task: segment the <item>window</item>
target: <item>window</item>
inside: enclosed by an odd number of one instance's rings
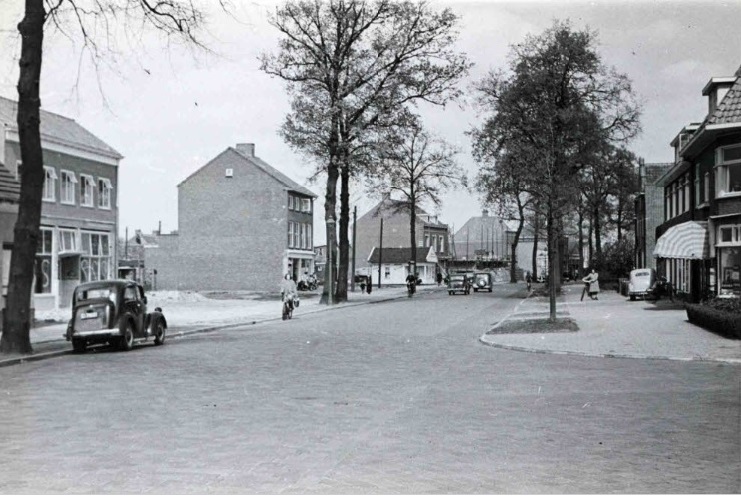
[[[295,224],[291,221],[289,221],[287,225],[288,229],[288,239],[287,244],[288,242],[288,248],[293,248],[293,224]]]
[[[75,185],[78,182],[74,173],[69,171],[61,170],[61,203],[75,205]]]
[[[108,233],[89,232],[83,231],[81,234],[81,250],[83,254],[80,261],[81,275],[81,282],[86,282],[109,279],[110,275],[111,259],[110,238]]]
[[[695,205],[697,206],[701,204],[702,202],[701,194],[702,190],[701,185],[701,180],[700,165],[695,163],[694,170],[694,183]]]
[[[297,249],[300,245],[299,244],[299,223],[295,222],[293,224],[293,247]]]
[[[77,233],[75,230],[67,229],[59,229],[59,243],[58,252],[77,252]]]
[[[741,145],[732,146],[719,148],[716,153],[716,196],[720,197],[730,193],[741,193]]]
[[[305,198],[301,200],[301,208],[302,212],[311,213],[311,200]]]
[[[671,213],[671,188],[666,186],[665,191],[665,220],[669,220],[672,216]]]
[[[708,202],[710,198],[710,173],[706,172],[704,176],[704,182],[703,184],[704,188],[704,192],[703,201]]]
[[[691,202],[690,204],[691,196],[690,190],[691,186],[690,176],[688,172],[683,179],[684,190],[683,199],[683,212],[686,212],[690,210]]]
[[[98,207],[102,209],[111,209],[111,198],[112,184],[109,178],[98,178]]]
[[[45,174],[45,178],[43,190],[43,201],[55,201],[56,199],[55,190],[56,192],[56,184],[57,176],[54,168],[52,167],[44,166]]]
[[[390,266],[388,265],[384,265],[384,277],[385,279],[389,279],[390,277]]]
[[[430,246],[430,236],[429,234],[425,234],[424,237],[424,246],[426,247]]]
[[[719,227],[719,236],[717,241],[717,245],[741,245],[741,225],[725,225]]]
[[[312,229],[312,224],[307,224],[307,248],[309,249],[313,249],[313,236],[312,232],[313,228]]]
[[[92,207],[94,206],[93,199],[93,180],[92,176],[80,174],[80,179],[81,183],[80,192],[80,206]]]
[[[306,249],[305,235],[306,233],[305,224],[302,223],[298,225],[300,230],[299,233],[299,240],[298,247],[302,249]]]
[[[293,196],[289,194],[288,199],[288,208],[289,210],[293,210],[294,208],[294,198]]]
[[[53,229],[41,227],[40,232],[40,237],[36,255],[34,271],[35,278],[34,287],[34,293],[38,294],[51,293],[51,282],[52,278],[51,269],[52,243]]]

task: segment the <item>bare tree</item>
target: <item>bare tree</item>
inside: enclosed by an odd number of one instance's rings
[[[10,269],[7,305],[3,317],[3,330],[0,342],[0,352],[31,353],[30,332],[30,302],[33,280],[35,255],[40,235],[40,224],[44,175],[40,129],[40,87],[45,25],[51,23],[68,36],[79,39],[94,57],[101,54],[98,36],[107,44],[110,28],[119,25],[138,30],[149,27],[171,39],[202,47],[198,34],[204,23],[204,15],[191,0],[170,0],[166,1],[130,0],[25,0],[24,17],[17,27],[22,39],[21,46],[17,120],[23,168],[18,216],[15,226]],[[68,33],[70,23],[78,32]]]
[[[369,189],[383,196],[395,193],[402,198],[397,207],[405,209],[410,214],[410,238],[412,271],[416,270],[416,223],[417,209],[426,202],[440,207],[442,193],[450,188],[467,185],[467,179],[464,170],[454,161],[457,151],[442,139],[432,137],[416,119],[391,130],[384,135],[384,144],[379,153],[381,166],[378,174],[369,180]]]
[[[457,37],[454,28],[458,18],[448,9],[436,12],[425,2],[378,0],[290,0],[277,9],[271,22],[282,35],[277,55],[262,55],[262,70],[286,81],[293,104],[293,113],[287,117],[290,127],[284,127],[283,136],[291,146],[316,162],[319,172],[326,173],[325,214],[328,247],[335,246],[338,236],[340,243],[340,264],[337,277],[336,302],[347,299],[347,276],[350,177],[364,174],[361,162],[355,160],[356,142],[402,107],[421,100],[440,106],[460,95],[456,85],[471,65],[463,54],[457,54],[451,48]],[[339,236],[335,231],[338,180],[341,184]]]

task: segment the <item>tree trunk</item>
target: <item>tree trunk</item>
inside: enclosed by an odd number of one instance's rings
[[[9,352],[31,353],[30,332],[31,321],[30,306],[34,272],[35,256],[39,242],[43,184],[45,179],[40,133],[40,101],[39,90],[41,73],[43,38],[43,28],[46,14],[42,0],[26,0],[24,17],[17,27],[22,37],[19,80],[17,88],[19,96],[17,118],[23,167],[18,217],[15,225],[6,308],[3,314],[3,330],[0,342],[0,352]]]
[[[548,203],[547,224],[548,267],[549,306],[550,310],[549,317],[549,322],[556,322],[557,315],[556,306],[556,287],[555,258],[556,252],[555,248],[556,238],[555,233],[553,200],[549,199]]]
[[[579,278],[583,277],[584,261],[584,238],[583,240],[584,233],[583,224],[584,220],[582,211],[583,210],[579,209],[578,214],[578,238],[579,260],[579,267],[578,276]]]
[[[347,301],[347,289],[349,258],[349,214],[350,210],[349,205],[350,198],[349,189],[349,166],[347,153],[343,152],[342,158],[341,175],[340,208],[339,233],[339,263],[337,271],[337,285],[335,302],[342,302]]]
[[[594,214],[594,226],[595,248],[595,255],[597,256],[601,255],[602,250],[601,247],[601,231],[599,207],[595,207]]]
[[[512,255],[511,259],[510,274],[510,283],[517,283],[516,271],[517,265],[516,251],[517,253],[517,247],[519,243],[519,238],[523,229],[524,223],[524,217],[521,217],[511,245]]]
[[[336,271],[333,266],[336,266],[335,255],[334,249],[336,245],[336,191],[338,179],[340,174],[338,162],[338,136],[336,132],[331,133],[329,147],[329,162],[327,170],[327,183],[325,197],[325,217],[327,252],[327,264],[325,270],[325,279],[320,304],[328,304],[334,302]],[[333,117],[333,125],[332,129],[337,129],[335,117]],[[333,289],[331,299],[329,291],[330,287]]]
[[[412,267],[409,269],[416,275],[417,270],[416,249],[416,207],[414,185],[413,180],[410,185],[410,202],[409,206],[410,210],[410,231],[411,253],[411,259]]]
[[[531,256],[532,260],[531,259],[533,269],[532,274],[533,280],[537,280],[538,274],[537,261],[537,257],[539,238],[539,234],[538,218],[537,213],[534,218],[533,243],[533,247]]]

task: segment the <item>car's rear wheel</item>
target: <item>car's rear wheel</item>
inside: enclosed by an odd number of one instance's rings
[[[166,329],[162,320],[158,318],[154,325],[154,345],[160,345],[164,344],[166,337]]]
[[[86,341],[83,339],[76,338],[72,339],[72,344],[74,352],[78,353],[82,353],[86,351],[87,345]]]
[[[636,299],[635,295],[630,295],[630,301],[635,301]]]
[[[133,324],[128,320],[124,325],[124,326],[120,340],[119,348],[123,351],[128,351],[133,348],[134,338],[134,331]]]

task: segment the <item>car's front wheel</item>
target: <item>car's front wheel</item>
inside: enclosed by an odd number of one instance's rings
[[[154,329],[154,345],[160,345],[164,344],[166,336],[166,329],[161,319],[157,319]]]
[[[128,351],[132,349],[134,341],[134,329],[133,325],[131,321],[127,321],[124,325],[122,331],[122,335],[120,341],[119,348],[123,351]]]

